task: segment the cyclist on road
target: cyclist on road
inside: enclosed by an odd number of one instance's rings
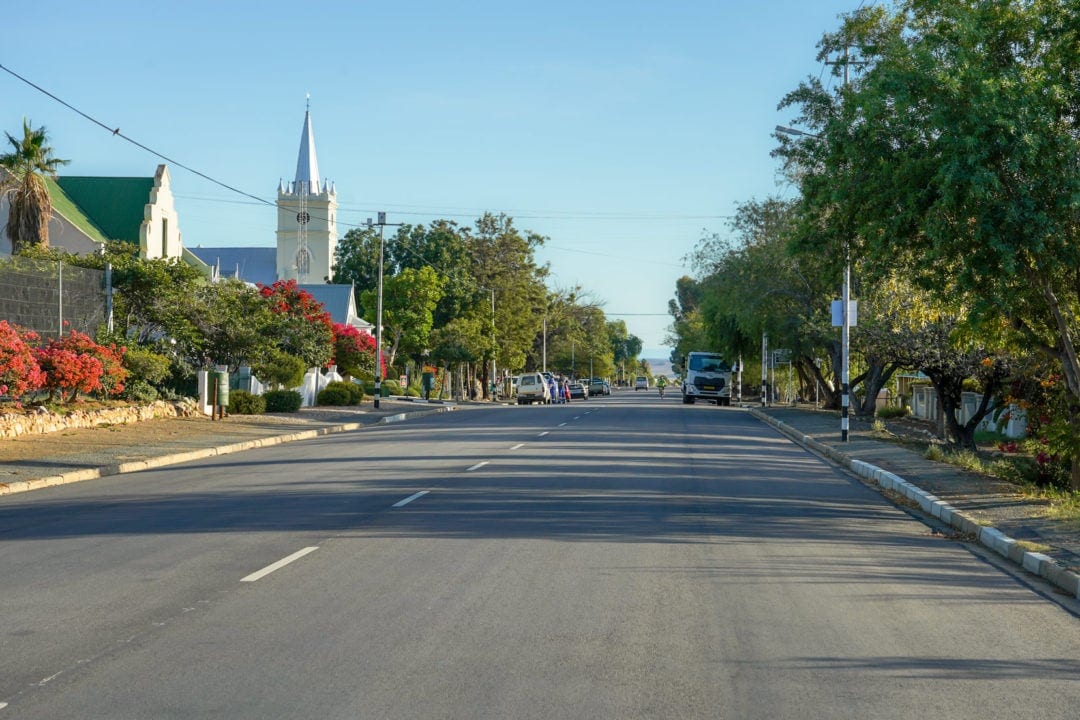
[[[661,374],[658,378],[656,383],[659,391],[660,398],[664,398],[664,393],[667,382],[666,377]]]

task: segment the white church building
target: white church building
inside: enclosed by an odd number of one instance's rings
[[[310,110],[309,106],[305,113],[294,179],[289,182],[279,181],[277,197],[277,226],[275,247],[197,247],[188,249],[212,268],[214,277],[236,278],[246,282],[269,285],[278,280],[294,280],[324,305],[334,321],[371,332],[373,326],[358,316],[353,285],[332,284],[338,238],[336,220],[338,204],[334,183],[320,177]]]

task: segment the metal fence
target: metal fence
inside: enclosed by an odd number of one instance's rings
[[[0,259],[0,319],[38,333],[43,339],[59,337],[71,328],[92,336],[107,319],[107,289],[104,271],[78,267],[57,262],[16,257]]]

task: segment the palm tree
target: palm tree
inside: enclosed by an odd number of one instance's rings
[[[14,151],[0,155],[0,166],[9,172],[0,174],[0,189],[9,201],[10,209],[6,230],[12,244],[12,253],[17,254],[24,249],[37,246],[48,247],[48,224],[52,214],[52,203],[44,177],[55,178],[57,168],[70,162],[52,157],[52,149],[46,144],[47,136],[45,127],[33,129],[29,121],[24,118],[22,140],[4,132]]]

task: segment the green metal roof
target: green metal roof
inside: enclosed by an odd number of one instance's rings
[[[57,178],[57,185],[78,209],[108,238],[139,245],[139,231],[144,218],[145,206],[149,202],[154,183],[154,178],[95,177],[66,176]]]
[[[105,242],[109,239],[96,224],[81,211],[74,202],[55,181],[49,178],[45,178],[54,211],[63,217],[93,240],[99,242]]]

